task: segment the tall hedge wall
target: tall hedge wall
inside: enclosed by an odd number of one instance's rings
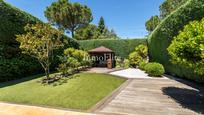
[[[79,41],[80,47],[82,49],[87,50],[87,51],[97,47],[104,46],[111,49],[115,52],[117,56],[119,56],[123,58],[127,58],[130,53],[135,49],[135,47],[141,44],[146,44],[147,39],[121,39],[117,40],[119,39],[113,40],[115,39],[100,39],[96,40],[89,40]]]
[[[40,20],[33,16],[10,5],[6,3],[2,0],[0,0],[0,82],[16,79],[20,78],[39,73],[43,72],[41,66],[36,59],[30,57],[26,55],[22,54],[19,48],[19,44],[16,40],[16,35],[24,33],[24,26],[29,23],[32,24],[38,23],[42,23]],[[67,38],[69,37],[64,36],[64,39],[67,39],[68,41],[63,48],[55,50],[56,54],[60,55],[63,51],[63,49],[67,48],[68,47],[73,47],[77,48],[79,47],[77,42],[72,39]],[[53,69],[57,66],[59,61],[56,55],[55,58],[55,62],[52,66],[51,69]]]
[[[174,36],[178,35],[178,32],[183,29],[183,27],[189,23],[191,21],[195,20],[199,20],[203,18],[204,16],[204,0],[188,0],[186,3],[162,21],[161,23],[150,36],[148,40],[149,49],[150,57],[151,61],[155,61],[160,63],[164,65],[165,68],[167,73],[172,74],[172,75],[186,78],[194,80],[200,82],[204,82],[204,76],[200,76],[195,74],[192,70],[186,69],[177,65],[172,64],[170,61],[170,57],[168,54],[167,49],[171,42]]]
[[[11,58],[17,54],[19,53],[18,43],[16,42],[15,37],[16,39],[15,35],[23,33],[24,29],[24,26],[28,23],[32,23],[41,22],[40,20],[27,13],[24,12],[6,3],[2,0],[0,0],[0,56],[3,57],[7,58]]]

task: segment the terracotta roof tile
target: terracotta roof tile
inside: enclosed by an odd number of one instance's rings
[[[103,46],[101,46],[99,47],[88,51],[91,52],[114,52],[112,50]]]

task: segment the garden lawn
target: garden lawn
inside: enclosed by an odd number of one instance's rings
[[[102,99],[109,94],[114,90],[119,87],[122,83],[126,81],[126,79],[117,77],[110,75],[105,74],[87,73],[81,73],[75,75],[68,79],[67,77],[63,82],[60,82],[49,85],[42,85],[42,84],[38,82],[43,78],[35,75],[34,79],[30,80],[25,81],[25,78],[24,80],[1,83],[0,88],[0,101],[19,103],[25,104],[38,105],[42,105],[56,107],[85,110],[89,109]]]

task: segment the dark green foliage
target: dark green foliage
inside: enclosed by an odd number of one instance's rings
[[[43,72],[43,69],[42,69],[40,64],[38,64],[38,61],[27,56],[23,55],[17,58],[7,59],[1,58],[0,61],[0,82],[7,81],[15,79],[17,79],[25,77],[28,75],[32,75],[37,74]]]
[[[146,30],[150,33],[158,26],[161,20],[160,19],[158,15],[154,15],[156,16],[152,16],[145,24]]]
[[[97,26],[93,24],[90,24],[86,26],[76,30],[75,35],[75,39],[78,40],[83,40],[94,39],[98,39],[99,34],[98,29],[98,27]]]
[[[99,40],[89,40],[79,41],[80,47],[80,48],[85,50],[87,51],[97,47],[104,46],[113,50],[116,54],[116,56],[122,57],[123,58],[127,58],[130,53],[134,51],[135,47],[142,44],[146,44],[146,40],[148,39],[114,39],[116,40],[112,39],[101,39]]]
[[[78,29],[84,26],[85,26],[90,23],[93,19],[92,12],[91,14],[91,9],[86,6],[87,5],[82,5],[79,3],[78,2],[72,3],[68,0],[59,0],[55,2],[54,2],[48,7],[46,9],[44,13],[45,13],[45,16],[49,21],[50,22],[58,27],[58,28],[66,30],[72,33],[72,38],[74,38],[75,32]]]
[[[75,35],[75,39],[78,40],[82,40],[97,39],[117,39],[119,38],[113,29],[109,30],[108,28],[105,28],[101,34],[100,30],[101,31],[99,27],[100,26],[97,26],[93,24],[89,24],[89,25],[83,27],[76,30]]]
[[[13,57],[18,54],[20,50],[19,50],[18,46],[19,46],[18,42],[14,39],[16,38],[15,36],[16,34],[20,34],[24,32],[24,26],[28,23],[33,23],[40,22],[38,19],[14,7],[13,7],[6,3],[1,0],[0,1],[0,22],[1,20],[0,27],[0,57],[9,58]]]
[[[35,23],[41,23],[41,21],[29,14],[9,5],[1,0],[0,1],[0,22],[1,20],[0,27],[0,82],[5,81],[16,79],[43,72],[41,66],[38,62],[37,60],[25,55],[21,54],[21,50],[19,48],[19,44],[16,40],[16,35],[19,34],[23,34],[24,32],[24,26],[28,23],[34,24]],[[79,48],[79,44],[74,40],[70,39],[65,36],[64,35],[64,39],[66,39],[65,46],[59,49],[55,49],[56,54],[58,54],[54,56],[55,63],[51,66],[51,70],[54,70],[57,65],[59,64],[59,60],[57,56],[58,55],[63,54],[64,49],[66,49],[69,47]]]
[[[100,34],[103,34],[104,33],[106,28],[104,19],[105,18],[101,17],[98,24],[98,30]]]
[[[0,1],[0,22],[1,20],[0,27],[0,82],[15,79],[24,77],[28,75],[30,75],[41,72],[41,68],[35,59],[31,58],[20,53],[19,44],[16,40],[16,35],[24,33],[24,26],[28,23],[41,23],[41,21],[31,15],[24,12],[14,7],[13,7],[1,0]]]
[[[162,65],[158,63],[147,63],[144,68],[144,70],[150,75],[148,76],[157,77],[161,77],[165,72],[163,65]]]
[[[191,21],[195,20],[199,20],[203,18],[204,16],[204,1],[202,0],[190,0],[188,1],[173,13],[163,20],[161,23],[151,35],[148,41],[149,51],[151,61],[155,61],[160,63],[164,66],[167,73],[171,74],[176,76],[183,77],[190,79],[195,80],[199,82],[204,82],[204,77],[197,75],[191,70],[190,69],[186,69],[177,65],[173,65],[170,61],[170,57],[168,54],[167,49],[169,46],[174,36],[177,36],[180,30],[182,30],[184,26],[188,24]]]
[[[73,39],[69,38],[66,36],[64,36],[63,41],[64,46],[60,48],[54,50],[54,55],[55,53],[54,58],[54,60],[51,66],[51,70],[55,70],[58,66],[60,62],[60,61],[59,57],[63,55],[64,50],[68,48],[72,48],[79,49],[79,45],[77,41]]]
[[[163,3],[162,4],[160,7],[160,16],[162,19],[169,15],[170,13],[174,11],[186,2],[188,0],[167,0]]]

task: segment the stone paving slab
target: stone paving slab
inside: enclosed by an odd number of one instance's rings
[[[87,113],[75,112],[63,110],[54,109],[41,107],[31,106],[22,105],[14,104],[4,103],[0,103],[0,115],[92,115],[94,114]]]
[[[199,86],[199,89],[190,86],[189,84],[187,85],[183,83],[168,79],[132,79],[132,81],[116,96],[110,101],[106,102],[102,107],[98,107],[100,108],[94,112],[96,113],[112,115],[167,115],[191,115],[204,114],[204,86]]]

